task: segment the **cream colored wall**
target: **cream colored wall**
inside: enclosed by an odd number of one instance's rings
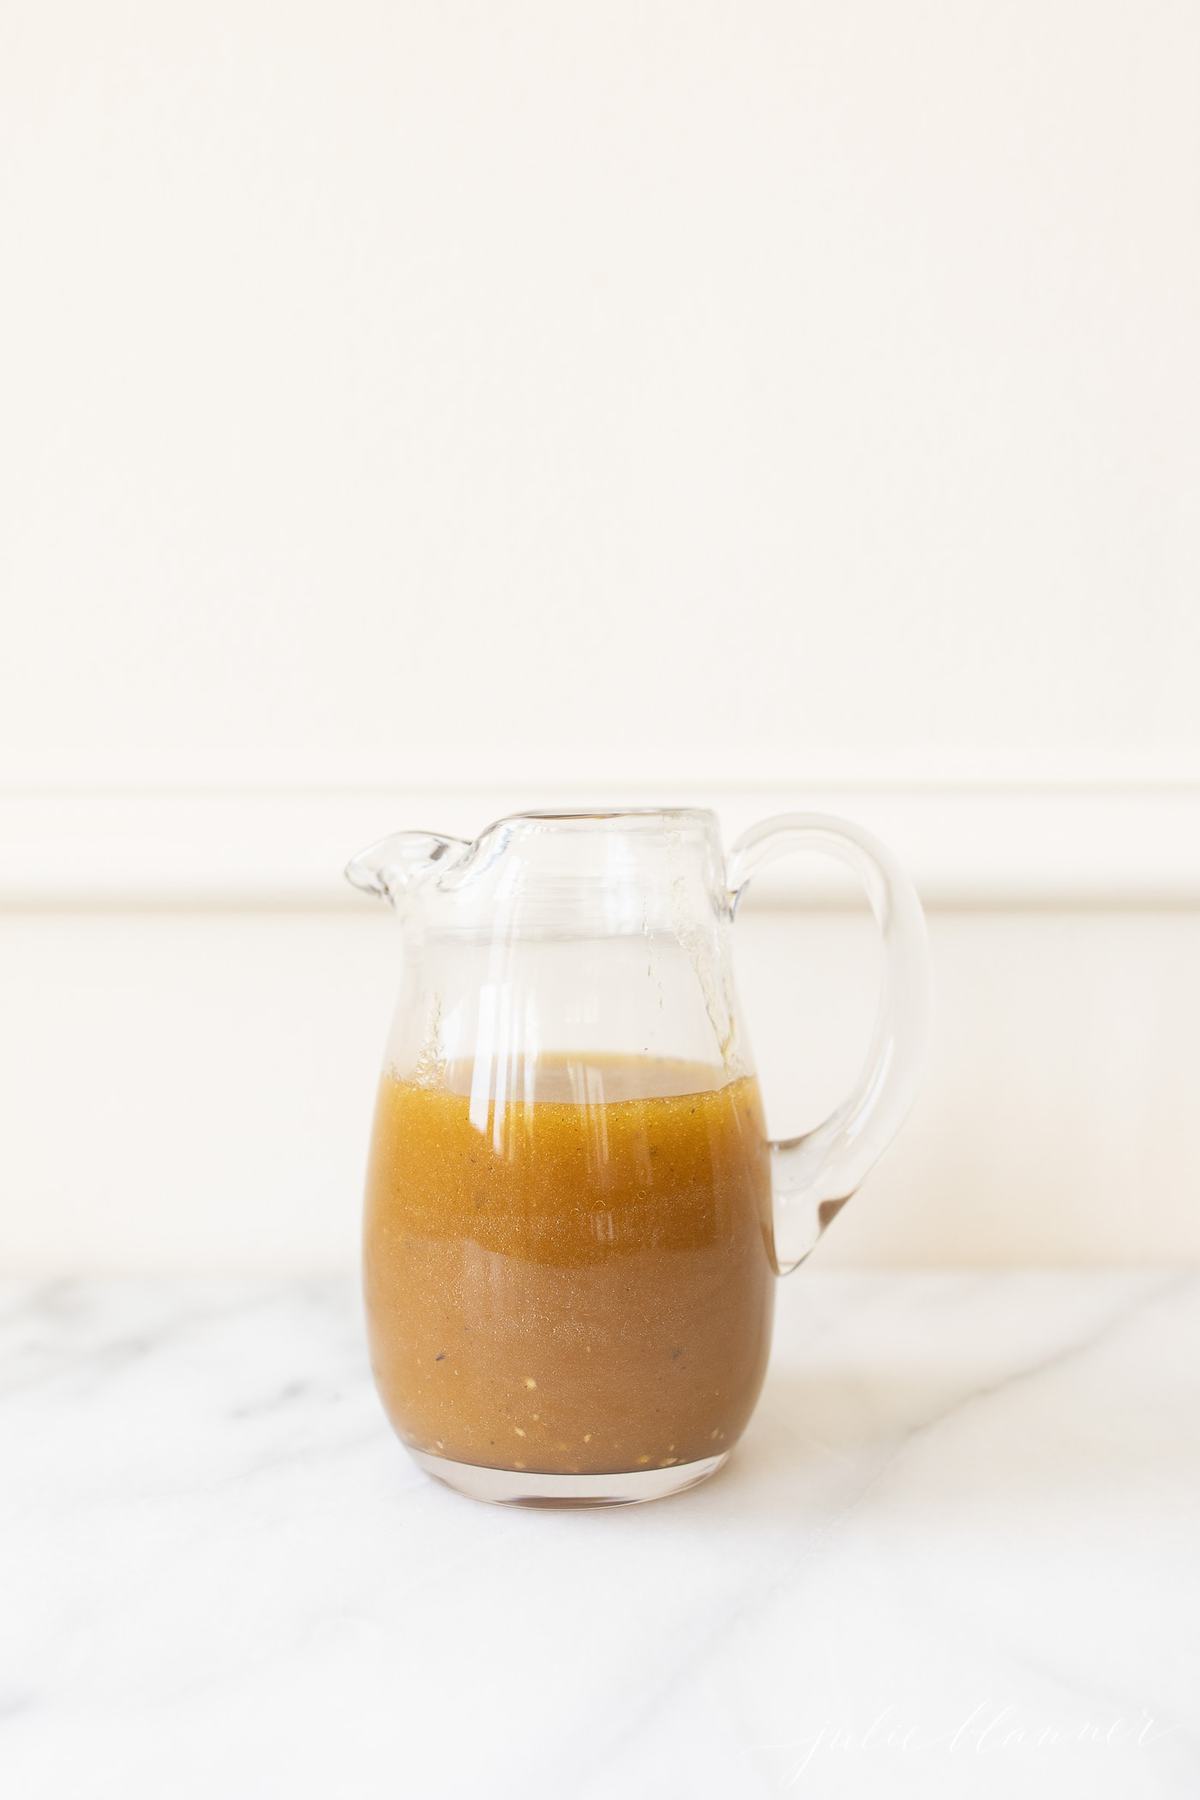
[[[504,5],[251,0],[8,0],[0,85],[6,273],[0,297],[6,581],[19,609],[19,654],[0,659],[0,740],[23,775],[210,771],[225,753],[284,772],[371,767],[395,780],[476,779],[478,760],[629,757],[761,777],[817,751],[937,753],[942,773],[982,753],[1197,750],[1200,223],[1198,219],[1200,9],[1172,0],[1029,0],[993,7],[858,0]]]
[[[361,838],[403,822],[472,830],[509,805],[617,794],[718,804],[730,833],[762,811],[818,802],[865,818],[895,841],[934,908],[939,1023],[928,1087],[910,1131],[822,1255],[972,1261],[1196,1256],[1191,1089],[1200,944],[1200,442],[1198,10],[1169,0],[791,4],[279,4],[279,0],[8,0],[0,57],[0,493],[4,653],[0,657],[0,1257],[20,1266],[319,1266],[351,1256],[358,1165],[390,981],[386,927],[337,898],[337,866]],[[848,1071],[870,965],[844,912],[789,913],[808,891],[789,879],[745,926],[743,961],[774,1118],[791,1129],[790,1065],[813,1113]],[[783,944],[794,928],[810,952],[794,977]],[[796,1036],[784,993],[803,979]]]
[[[0,929],[0,986],[20,1027],[0,1038],[6,1174],[0,1221],[4,1266],[26,1269],[272,1269],[347,1266],[355,1259],[360,1173],[398,946],[389,919],[364,912],[124,912],[9,914]],[[904,1136],[817,1252],[823,1260],[947,1264],[1187,1261],[1200,1256],[1200,1140],[1195,1121],[1195,1022],[1200,1013],[1200,921],[1195,912],[969,911],[936,912],[931,919],[937,996],[934,1042],[925,1092]],[[869,1022],[874,964],[869,925],[852,914],[749,911],[739,923],[740,976],[774,1130],[788,1133],[815,1122],[850,1077]]]

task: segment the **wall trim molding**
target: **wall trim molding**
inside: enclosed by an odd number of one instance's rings
[[[549,750],[494,755],[441,745],[416,757],[369,751],[326,752],[300,746],[246,751],[216,749],[199,754],[154,749],[86,756],[72,750],[5,751],[0,761],[0,794],[158,792],[476,793],[518,791],[533,795],[585,790],[605,797],[620,789],[664,795],[680,786],[717,793],[736,791],[855,790],[1140,791],[1200,789],[1200,748],[1028,750],[1013,747],[955,752],[902,748],[881,752],[816,749],[798,755],[732,746],[719,751],[615,746],[602,752]]]
[[[324,909],[367,905],[340,880],[343,863],[363,843],[405,824],[471,836],[496,817],[528,806],[663,802],[714,807],[728,842],[757,818],[789,810],[842,811],[884,836],[911,869],[928,906],[1200,905],[1200,771],[1183,758],[1059,760],[1048,772],[1012,755],[949,765],[916,756],[891,758],[885,767],[831,754],[806,758],[804,770],[751,777],[749,769],[704,770],[702,759],[673,759],[676,768],[649,777],[615,756],[606,780],[587,767],[496,771],[481,781],[442,763],[435,776],[412,779],[368,772],[368,757],[296,776],[297,758],[233,769],[230,758],[196,767],[78,769],[47,762],[0,781],[0,906],[80,908],[173,906]],[[760,885],[759,904],[844,904],[850,893],[836,878],[799,863]]]

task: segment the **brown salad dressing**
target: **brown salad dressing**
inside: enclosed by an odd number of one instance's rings
[[[406,1444],[441,1457],[508,1470],[593,1474],[673,1467],[724,1453],[738,1440],[757,1399],[767,1363],[773,1307],[769,1156],[757,1083],[701,1065],[590,1054],[537,1059],[532,1097],[472,1091],[471,1068],[450,1069],[434,1085],[385,1075],[378,1100],[367,1182],[365,1288],[372,1363],[388,1415]]]

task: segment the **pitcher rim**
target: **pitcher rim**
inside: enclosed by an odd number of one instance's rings
[[[707,822],[716,818],[712,808],[685,806],[606,806],[593,807],[541,808],[519,811],[504,815],[493,822],[480,837],[497,826],[525,821],[551,821],[556,822],[589,821],[602,822],[627,818],[642,819],[693,819]]]

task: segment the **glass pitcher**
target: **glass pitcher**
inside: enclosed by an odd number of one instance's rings
[[[896,1133],[913,1099],[927,1027],[927,957],[923,916],[914,888],[884,846],[855,825],[820,815],[786,815],[751,828],[724,858],[715,816],[706,810],[524,812],[498,821],[473,841],[402,831],[364,850],[346,868],[354,886],[390,900],[405,929],[400,992],[379,1092],[366,1186],[364,1283],[375,1382],[393,1426],[421,1468],[472,1498],[537,1505],[619,1504],[662,1497],[702,1481],[723,1465],[748,1422],[764,1378],[771,1334],[774,1277],[797,1267]],[[863,878],[884,942],[884,978],[873,1040],[855,1090],[822,1125],[800,1137],[770,1140],[732,980],[729,930],[753,874],[783,854],[816,849],[848,862]]]

